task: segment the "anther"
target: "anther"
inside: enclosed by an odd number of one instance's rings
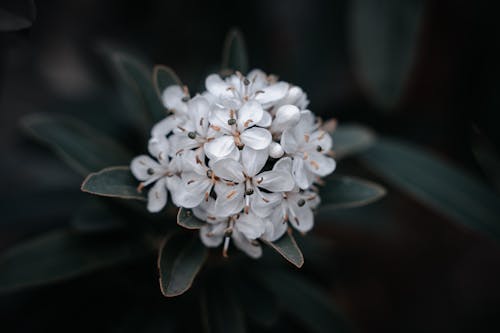
[[[196,132],[190,132],[189,131],[188,136],[190,139],[195,139],[196,137]]]
[[[147,170],[147,174],[149,175],[153,175],[155,173],[154,170],[155,169],[149,168]]]
[[[236,119],[234,118],[230,118],[229,120],[228,118],[227,124],[231,126],[236,124]]]
[[[250,80],[249,82],[248,78],[245,78],[243,81],[244,85],[247,86],[250,84]]]
[[[213,171],[211,170],[207,170],[206,174],[208,178],[212,178],[213,174]]]
[[[184,96],[184,98],[183,96],[181,100],[183,100],[181,101],[185,103],[189,101],[189,97],[187,96]]]
[[[245,192],[246,195],[252,195],[254,192],[253,188],[247,188]]]
[[[317,153],[318,152],[321,152],[323,149],[319,144],[316,148]]]
[[[305,200],[301,198],[302,199],[298,200],[297,205],[300,207],[304,206],[306,202],[305,201]]]

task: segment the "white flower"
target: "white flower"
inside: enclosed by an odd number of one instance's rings
[[[253,100],[261,104],[264,109],[271,107],[275,103],[285,97],[288,91],[289,85],[284,82],[277,82],[273,76],[268,76],[263,72],[259,70],[253,70],[245,77],[239,73],[235,75],[232,75],[223,80],[218,74],[214,74],[210,75],[206,78],[205,85],[208,91],[218,99],[220,103],[231,108],[240,108],[245,102]]]
[[[242,105],[241,109],[238,110],[222,108],[213,109],[210,119],[211,127],[223,135],[209,142],[205,146],[205,151],[207,156],[212,159],[218,159],[228,157],[232,157],[237,159],[239,155],[238,150],[244,146],[257,150],[263,150],[268,148],[271,143],[272,139],[270,132],[266,129],[254,126],[261,120],[264,113],[261,105],[254,101],[249,101]]]
[[[325,155],[329,153],[332,146],[332,140],[329,134],[323,130],[319,129],[315,122],[314,116],[309,110],[301,111],[301,117],[299,122],[295,127],[286,129],[283,133],[281,139],[281,144],[286,154],[293,157],[292,173],[297,184],[301,189],[306,189],[311,186],[317,177],[324,177],[331,173],[335,170],[336,164],[334,160]]]
[[[307,95],[300,87],[296,86],[290,86],[284,98],[279,101],[275,104],[275,108],[277,108],[283,105],[291,104],[292,105],[296,106],[301,110],[302,110],[306,109],[309,104],[309,99],[308,101]]]
[[[217,198],[215,204],[215,211],[218,216],[228,216],[239,213],[243,209],[247,215],[251,206],[256,215],[263,217],[268,216],[273,205],[280,197],[279,192],[283,192],[292,190],[295,184],[290,173],[283,170],[273,170],[261,172],[268,159],[268,155],[267,151],[259,150],[255,150],[248,147],[244,147],[241,154],[241,162],[230,159],[222,159],[215,162],[212,167],[213,170],[217,176],[225,181],[221,186],[216,187]]]
[[[200,229],[200,237],[203,243],[208,247],[219,247],[224,241],[223,254],[226,257],[230,241],[233,240],[235,246],[253,258],[259,258],[262,254],[262,250],[260,245],[257,240],[265,231],[265,226],[263,220],[252,213],[247,214],[238,214],[226,218],[221,221],[211,222],[207,220],[209,223]]]
[[[177,158],[170,161],[168,159],[163,159],[158,162],[147,155],[140,155],[132,160],[131,165],[131,170],[134,176],[142,182],[139,186],[139,190],[154,183],[154,185],[148,190],[148,202],[147,209],[151,212],[158,212],[163,209],[167,202],[168,196],[167,190],[171,191],[180,187],[180,177],[178,176],[179,166]],[[172,199],[175,204],[178,204],[175,195],[172,195]]]
[[[184,89],[177,85],[173,85],[168,87],[163,91],[162,96],[162,101],[164,106],[170,111],[179,116],[184,116],[188,114],[188,110],[187,103],[189,100],[189,95],[186,88]]]

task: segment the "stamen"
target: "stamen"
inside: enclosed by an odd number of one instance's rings
[[[308,143],[310,138],[311,137],[307,134],[305,134],[304,137],[305,142]]]
[[[215,130],[215,131],[219,131],[222,129],[220,127],[215,125],[211,125],[211,128]]]
[[[303,155],[303,159],[306,160],[307,160],[309,156],[308,153],[309,152],[304,152]]]
[[[190,132],[189,131],[188,136],[190,139],[195,139],[196,137],[196,132]]]
[[[230,118],[229,120],[228,118],[227,124],[231,126],[236,124],[236,119],[234,118]]]
[[[187,130],[184,128],[179,125],[178,124],[177,128],[184,132]]]
[[[253,122],[253,120],[252,119],[248,119],[244,124],[244,127],[248,127],[251,122]]]
[[[224,258],[228,258],[228,249],[230,241],[230,237],[225,237],[223,249],[222,254]]]
[[[319,144],[316,148],[317,153],[318,152],[321,152],[323,149]]]
[[[303,207],[305,204],[306,203],[304,199],[300,198],[302,199],[298,200],[297,204],[299,207]]]
[[[230,191],[226,197],[227,199],[231,199],[237,192],[236,190],[232,190],[231,193]]]
[[[261,184],[263,181],[263,177],[260,178],[260,179],[256,181],[258,183],[256,184]]]
[[[205,117],[201,117],[199,123],[200,126],[203,126],[204,118]]]
[[[142,191],[145,185],[143,185],[145,184],[141,182],[138,186],[137,189],[136,189],[138,193],[142,193]]]
[[[319,169],[319,165],[316,161],[312,160],[311,159],[310,164],[317,170]]]
[[[148,168],[147,171],[148,176],[149,175],[153,175],[155,172],[153,168]]]
[[[195,180],[189,180],[187,183],[187,185],[189,185],[195,182]]]
[[[321,133],[318,137],[318,140],[322,140],[326,134],[326,132],[325,131],[321,131]]]
[[[209,193],[207,190],[205,193],[205,201],[208,202],[209,198]]]

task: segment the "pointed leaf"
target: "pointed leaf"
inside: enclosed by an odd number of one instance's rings
[[[142,192],[138,192],[137,186],[138,182],[133,176],[128,166],[117,166],[106,168],[98,172],[89,174],[81,186],[81,191],[101,196],[110,197],[115,197],[125,199],[132,199],[145,201],[147,196]]]
[[[178,212],[177,219],[177,224],[187,229],[200,229],[203,225],[207,224],[206,223],[202,221],[195,216],[194,215],[191,210],[187,209],[181,207]]]
[[[380,139],[372,148],[361,155],[362,160],[375,172],[400,189],[455,221],[469,228],[483,232],[500,241],[500,196],[485,186],[480,182],[457,168],[435,157],[423,149],[413,145],[390,139]]]
[[[321,190],[321,204],[320,209],[329,209],[352,208],[366,205],[376,201],[385,196],[386,190],[381,186],[372,182],[353,177],[341,176],[333,176],[326,179],[326,182],[324,186]]]
[[[170,86],[175,85],[182,87],[183,85],[181,81],[175,72],[169,67],[162,65],[156,65],[153,70],[153,83],[157,94],[160,100],[162,99],[162,95],[165,89]]]
[[[268,290],[274,293],[282,308],[292,316],[303,323],[309,331],[318,333],[343,332],[347,331],[345,321],[329,298],[327,293],[318,289],[310,283],[292,272],[275,269],[270,269],[265,271],[257,270],[249,272],[266,286]]]
[[[264,241],[264,242],[276,251],[287,260],[294,265],[300,269],[304,263],[304,259],[303,255],[294,238],[291,232],[286,232],[281,238],[274,242]]]
[[[160,287],[164,296],[171,297],[181,295],[189,289],[207,257],[208,253],[207,249],[199,240],[199,239],[191,234],[177,233],[166,238],[160,248],[159,253],[158,262]]]
[[[351,4],[351,31],[354,56],[357,63],[357,74],[373,101],[383,107],[389,108],[394,106],[400,99],[414,61],[419,29],[422,19],[423,0],[402,0],[398,1],[388,0],[377,1],[365,0],[353,0]]]
[[[21,124],[28,134],[51,148],[61,158],[82,175],[86,175],[91,172],[101,169],[107,166],[112,165],[127,163],[131,160],[132,156],[125,148],[105,135],[76,119],[66,116],[60,115],[38,114],[32,114],[23,118]]]
[[[352,124],[338,126],[331,134],[333,139],[333,148],[336,160],[341,159],[360,152],[370,147],[375,142],[375,135],[371,130],[363,126]]]
[[[245,75],[248,71],[248,58],[247,54],[246,45],[242,33],[236,29],[231,29],[227,35],[224,46],[223,55],[222,68],[223,72],[239,71]]]
[[[158,97],[153,80],[152,69],[134,57],[123,52],[107,50],[115,67],[118,72],[120,77],[123,81],[122,92],[125,104],[128,107],[132,117],[142,122],[149,122],[149,126],[165,118],[168,113]]]
[[[136,258],[149,252],[142,240],[123,236],[112,235],[95,237],[87,235],[83,236],[67,230],[61,230],[47,233],[26,241],[9,249],[0,255],[0,292],[4,292],[61,281]]]

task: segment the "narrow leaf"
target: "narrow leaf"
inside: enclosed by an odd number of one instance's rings
[[[224,45],[222,67],[222,71],[229,73],[232,71],[239,71],[245,75],[248,71],[248,58],[247,54],[246,45],[242,33],[236,29],[231,29],[227,35]]]
[[[268,288],[268,290],[274,293],[282,308],[292,316],[303,323],[308,329],[308,331],[320,333],[341,332],[346,332],[346,323],[325,292],[317,289],[309,282],[301,278],[292,272],[274,269],[263,271],[253,271],[252,274]]]
[[[121,78],[125,84],[122,88],[122,92],[125,103],[131,114],[135,114],[135,118],[142,121],[147,121],[145,118],[155,123],[163,119],[167,115],[166,110],[158,96],[153,80],[152,70],[146,65],[130,55],[121,52],[108,50],[111,56],[111,59]]]
[[[177,224],[187,229],[200,229],[203,225],[207,224],[206,223],[200,220],[195,216],[193,214],[191,210],[187,209],[181,207],[178,212],[177,219]]]
[[[174,85],[183,86],[182,82],[174,71],[169,67],[162,65],[156,65],[153,70],[153,83],[157,94],[160,100],[162,99],[162,95],[165,89],[170,86]]]
[[[287,260],[294,265],[300,269],[304,263],[304,259],[303,255],[294,238],[291,232],[286,232],[281,238],[274,242],[269,242],[264,240],[264,242],[276,251]]]
[[[402,94],[414,60],[420,24],[422,20],[422,14],[423,0],[402,0],[398,1],[388,0],[377,1],[365,0],[353,0],[351,4],[351,33],[353,41],[353,50],[357,66],[356,70],[357,74],[373,101],[382,107],[391,108],[398,102]]]
[[[333,176],[326,179],[326,182],[321,191],[321,205],[320,209],[329,209],[352,208],[366,205],[376,201],[385,196],[386,190],[381,186],[372,182],[353,177],[341,176]]]
[[[423,149],[413,145],[390,139],[381,139],[369,150],[361,155],[362,160],[373,170],[389,182],[448,217],[465,226],[488,234],[494,238],[500,241],[500,197],[480,182],[457,168],[435,157]]]
[[[125,199],[146,200],[145,194],[137,190],[138,181],[133,176],[128,166],[117,166],[106,168],[98,172],[89,174],[81,186],[81,191],[101,196],[110,197],[115,197]]]
[[[208,252],[206,247],[200,242],[198,238],[189,234],[177,233],[166,238],[159,250],[158,265],[160,277],[160,287],[164,296],[171,297],[181,295],[189,289],[207,257]]]
[[[341,159],[358,153],[370,147],[375,142],[375,135],[371,130],[363,126],[351,124],[338,126],[331,134],[333,139],[333,147],[335,155],[335,159]]]
[[[88,235],[84,236],[65,230],[44,234],[13,247],[0,255],[0,292],[12,291],[24,288],[56,282],[77,276],[133,259],[149,252],[141,240],[128,237],[118,236],[97,237]]]
[[[132,156],[125,148],[110,138],[76,119],[67,116],[43,114],[34,114],[26,116],[22,119],[21,123],[25,131],[30,135],[43,143],[53,150],[61,158],[82,175],[86,175],[91,172],[101,169],[107,166],[112,165],[127,163],[131,160]]]

